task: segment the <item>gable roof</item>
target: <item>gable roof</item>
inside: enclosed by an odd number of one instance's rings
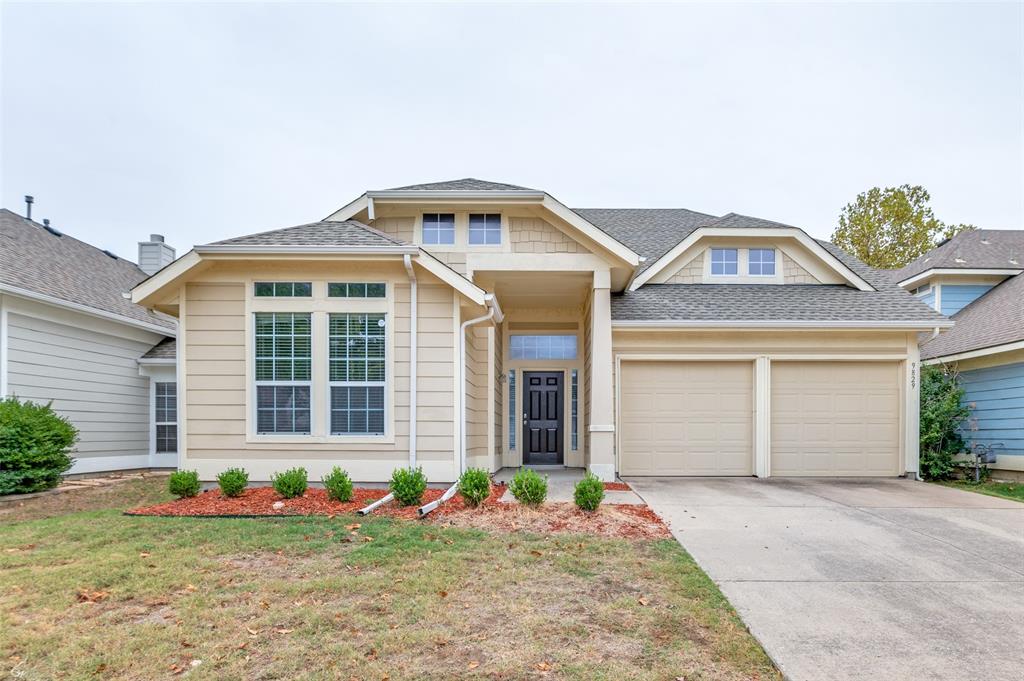
[[[122,318],[129,323],[140,323],[154,331],[174,333],[175,326],[173,322],[131,302],[122,295],[149,276],[131,262],[115,256],[66,234],[56,235],[38,223],[26,219],[7,209],[0,209],[0,290],[6,289],[13,293],[38,297],[77,308]]]
[[[904,281],[932,269],[1024,269],[1024,230],[983,230],[979,229],[959,233],[902,268],[894,271],[893,275],[895,282]]]
[[[1024,341],[1024,275],[1017,275],[1004,281],[952,316],[956,324],[953,328],[921,344],[921,359],[937,358],[1017,342]]]
[[[638,268],[638,272],[642,272],[697,228],[715,219],[715,216],[685,209],[630,209],[578,208],[572,210],[588,221],[646,259]]]
[[[211,243],[205,246],[330,246],[375,247],[387,248],[398,246],[413,246],[409,243],[355,220],[347,220],[341,222],[321,221],[237,237]]]
[[[386,191],[532,191],[537,191],[526,187],[504,183],[481,180],[474,178],[461,179],[419,184],[392,188]]]
[[[158,361],[174,360],[176,357],[176,338],[165,338],[148,350],[140,359],[142,363]]]

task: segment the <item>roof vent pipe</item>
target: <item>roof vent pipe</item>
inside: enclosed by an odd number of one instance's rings
[[[30,195],[25,195],[24,199],[26,206],[26,219],[31,220],[32,218],[32,205],[34,202],[34,197]]]

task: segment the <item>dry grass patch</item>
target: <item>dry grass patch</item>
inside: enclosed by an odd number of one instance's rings
[[[0,553],[0,675],[28,679],[74,678],[155,679],[182,676],[198,679],[429,679],[452,678],[507,679],[777,679],[778,674],[712,583],[674,541],[630,541],[589,536],[493,533],[404,521],[353,518],[207,519],[125,517],[112,509],[0,526],[0,545],[18,550]]]

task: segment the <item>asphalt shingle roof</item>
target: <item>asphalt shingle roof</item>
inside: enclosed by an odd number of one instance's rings
[[[494,182],[472,178],[461,179],[419,184],[393,188],[387,191],[505,191],[537,191],[525,187],[504,183]]]
[[[208,245],[292,246],[355,246],[382,247],[407,246],[411,244],[353,219],[339,222],[325,221],[306,224],[237,237],[212,243]]]
[[[943,244],[923,255],[899,270],[895,270],[893,275],[895,282],[905,280],[933,268],[954,269],[1024,269],[1024,230],[974,230],[959,233]]]
[[[165,338],[154,346],[143,355],[143,359],[175,359],[176,355],[176,338]]]
[[[640,271],[645,270],[682,240],[696,229],[715,220],[715,216],[684,209],[623,209],[586,208],[573,210],[589,222],[648,260],[640,265]]]
[[[131,261],[109,256],[102,250],[66,234],[58,236],[46,230],[42,225],[26,219],[7,209],[0,209],[0,283],[114,314],[133,320],[156,325],[172,331],[175,327],[172,322],[131,302],[122,296],[148,277]]]
[[[955,326],[921,345],[921,359],[941,357],[1020,341],[1024,340],[1024,275],[1017,275],[1006,280],[954,315]]]

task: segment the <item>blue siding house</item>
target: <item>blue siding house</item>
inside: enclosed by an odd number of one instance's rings
[[[964,285],[944,284],[941,287],[941,313],[948,316],[953,316],[965,307],[988,292],[994,286],[989,284]],[[934,292],[930,303],[934,308]]]
[[[970,442],[996,446],[998,453],[1007,455],[1024,456],[1024,362],[964,371],[960,375],[961,383],[965,390],[965,402],[971,410],[971,416],[964,429],[964,437]]]

